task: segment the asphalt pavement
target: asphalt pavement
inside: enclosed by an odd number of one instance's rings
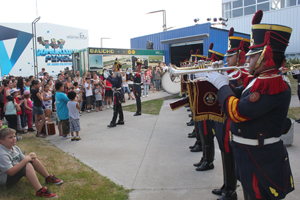
[[[112,128],[107,127],[112,117],[113,110],[109,109],[99,112],[83,113],[80,119],[81,129],[80,135],[83,139],[79,141],[62,140],[60,136],[56,135],[47,137],[51,142],[64,151],[77,158],[111,180],[127,189],[134,189],[130,194],[130,200],[137,200],[159,199],[170,200],[195,199],[212,200],[219,198],[210,191],[223,185],[223,179],[221,157],[217,142],[215,142],[216,146],[215,161],[214,160],[215,169],[203,172],[197,172],[192,164],[199,161],[202,155],[202,152],[193,153],[189,151],[189,146],[194,144],[195,140],[187,137],[188,133],[192,132],[193,127],[188,127],[185,123],[189,121],[187,109],[183,108],[173,111],[170,109],[169,104],[173,101],[172,96],[164,92],[150,92],[148,97],[142,98],[142,101],[161,98],[168,99],[164,101],[159,115],[142,114],[141,116],[133,116],[133,112],[124,111],[125,120],[125,124]],[[288,149],[296,190],[288,195],[286,199],[291,200],[299,199],[300,193],[300,171],[299,163],[300,137],[298,136],[300,129],[300,124],[294,123],[294,142]],[[298,107],[300,106],[297,96],[292,96],[291,107]],[[243,199],[242,190],[239,182],[237,191],[238,195],[238,199]],[[130,100],[123,105],[135,104],[135,101]]]

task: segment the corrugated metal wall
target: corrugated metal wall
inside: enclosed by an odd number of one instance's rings
[[[207,55],[208,49],[211,42],[214,42],[214,46],[213,50],[220,52],[225,54],[227,50],[228,44],[228,30],[220,29],[216,28],[212,28],[210,23],[205,23],[183,28],[171,30],[150,35],[143,36],[134,38],[131,39],[131,49],[146,49],[146,45],[148,40],[154,43],[154,50],[165,50],[165,60],[167,64],[170,62],[170,55],[169,44],[161,44],[162,40],[172,39],[202,34],[209,34],[209,37],[203,39],[203,51],[205,55]],[[245,37],[246,38],[250,38],[250,35],[239,33],[235,33],[235,36]]]
[[[300,6],[292,6],[294,7],[290,7],[272,11],[264,12],[262,21],[260,22],[263,23],[278,24],[290,27],[293,29],[292,35],[291,36],[289,45],[286,50],[286,54],[293,54],[297,53],[300,54],[300,21],[299,23],[300,15]],[[230,27],[234,27],[236,31],[247,33],[251,33],[252,21],[253,15],[247,15],[249,16],[245,16],[236,18],[230,18],[228,21],[228,25],[226,29],[229,29]]]

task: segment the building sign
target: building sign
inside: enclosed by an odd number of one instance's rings
[[[129,49],[116,49],[98,48],[89,48],[89,54],[107,54],[124,55],[164,55],[164,51],[162,50],[147,50]]]

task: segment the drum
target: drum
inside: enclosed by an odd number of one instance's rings
[[[163,88],[167,93],[172,94],[179,94],[181,89],[180,82],[180,77],[176,77],[173,82],[170,77],[170,73],[169,72],[165,72],[163,76],[162,75],[161,83],[163,87]]]
[[[45,121],[45,123],[41,131],[43,134],[48,135],[55,135],[56,133],[55,126],[55,122],[47,121]]]

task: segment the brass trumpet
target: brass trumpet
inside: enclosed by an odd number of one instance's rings
[[[241,69],[245,68],[249,68],[249,64],[247,63],[243,66],[239,67],[235,66],[231,66],[225,67],[223,61],[217,61],[215,62],[214,62],[210,65],[206,65],[206,68],[199,69],[197,66],[189,67],[189,69],[184,68],[180,69],[177,68],[177,69],[171,66],[168,71],[170,75],[171,80],[174,81],[175,78],[186,74],[192,74],[206,72],[210,72],[215,71],[219,72],[228,70],[232,69],[236,69],[240,71],[239,76],[235,77],[236,78],[230,77],[228,78],[231,80],[235,80],[239,78],[240,78],[241,74],[242,74]]]
[[[286,73],[289,75],[296,75],[300,73],[300,64],[294,64],[290,63],[290,67],[288,72]]]

